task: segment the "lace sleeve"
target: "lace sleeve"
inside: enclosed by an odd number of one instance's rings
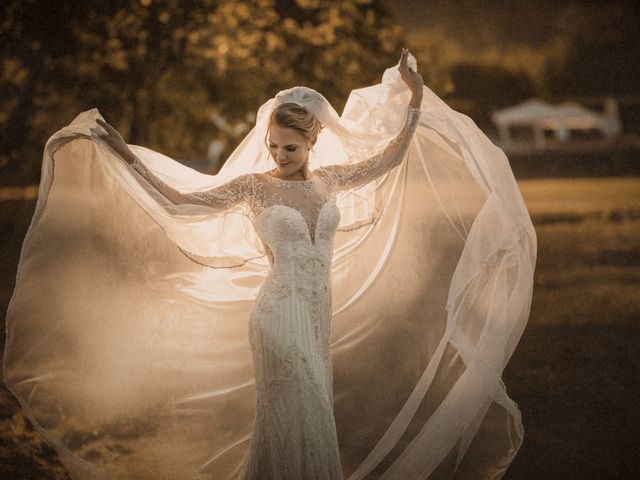
[[[357,188],[374,180],[401,163],[408,149],[412,137],[415,132],[421,112],[419,108],[408,107],[404,125],[398,134],[381,153],[369,159],[349,165],[329,165],[321,168],[328,176],[335,191]]]
[[[139,157],[136,156],[130,165],[153,186],[157,190],[174,204],[194,204],[207,206],[222,210],[226,210],[238,205],[244,201],[250,200],[253,195],[253,176],[250,174],[241,175],[226,183],[217,187],[207,190],[184,193],[177,190],[165,182],[152,172],[140,161]]]

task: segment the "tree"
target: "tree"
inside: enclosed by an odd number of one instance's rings
[[[12,132],[0,142],[0,155],[12,171],[34,180],[39,169],[39,154],[46,138],[81,111],[97,106],[106,119],[119,129],[130,143],[143,144],[178,158],[202,158],[212,137],[227,143],[226,155],[250,126],[252,112],[280,89],[303,84],[323,92],[339,111],[350,90],[379,80],[384,68],[397,62],[402,38],[401,29],[394,25],[381,0],[334,1],[320,0],[255,0],[240,2],[229,0],[195,0],[187,3],[173,0],[125,0],[87,3],[74,0],[55,3],[12,0],[0,19],[0,57],[3,67],[0,92],[11,101],[3,108],[0,125]],[[214,113],[243,128],[231,132],[220,129],[210,118]]]
[[[486,126],[490,121],[490,114],[493,110],[509,106],[531,97],[535,94],[535,87],[529,76],[523,72],[512,72],[506,68],[494,65],[487,66],[468,63],[461,63],[453,68],[451,73],[454,90],[452,94],[456,99],[470,100],[471,109],[467,112],[477,123],[481,123]]]
[[[561,61],[550,62],[547,67],[547,81],[549,93],[556,96],[586,96],[636,94],[640,89],[640,73],[637,67],[637,59],[640,54],[640,43],[637,33],[640,26],[639,18],[632,6],[623,3],[608,5],[606,9],[600,8],[596,5],[571,5],[566,7],[556,20],[558,27],[565,29],[570,49]]]

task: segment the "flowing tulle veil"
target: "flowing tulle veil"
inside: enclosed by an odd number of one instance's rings
[[[246,333],[250,308],[269,269],[264,249],[244,205],[224,213],[200,206],[171,204],[89,131],[101,115],[95,109],[83,113],[49,139],[45,148],[38,202],[21,254],[15,290],[8,311],[3,377],[33,424],[54,447],[73,479],[234,479],[248,447],[255,408],[252,360]],[[535,231],[505,155],[465,116],[451,109],[425,86],[420,123],[403,163],[371,185],[338,196],[341,219],[336,236],[332,270],[333,310],[332,339],[335,414],[346,479],[498,479],[507,470],[523,440],[521,413],[506,391],[501,375],[522,334],[529,315],[537,248]],[[189,192],[223,184],[239,175],[273,168],[264,141],[268,116],[278,102],[295,101],[309,108],[325,124],[311,158],[311,169],[328,164],[358,162],[378,152],[401,128],[410,94],[393,67],[386,71],[380,84],[352,91],[341,117],[317,91],[298,87],[281,92],[258,109],[256,124],[215,176],[201,174],[149,149],[131,146],[149,168],[176,188]]]

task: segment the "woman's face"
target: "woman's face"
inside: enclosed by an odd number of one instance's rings
[[[278,175],[285,177],[289,176],[301,169],[304,170],[308,162],[309,152],[312,146],[301,133],[297,129],[282,127],[275,122],[270,125],[268,139],[267,141],[270,153],[277,165]]]

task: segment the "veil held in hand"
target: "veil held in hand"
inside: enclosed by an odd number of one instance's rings
[[[270,265],[244,204],[224,211],[201,205],[172,204],[91,132],[101,114],[95,109],[83,112],[46,142],[37,207],[22,248],[15,289],[8,311],[3,377],[34,426],[55,448],[72,479],[233,479],[249,445],[255,409],[253,366],[246,332],[249,313]],[[334,408],[345,479],[500,479],[524,439],[521,412],[507,394],[501,375],[522,334],[529,315],[537,248],[535,231],[505,154],[466,116],[451,109],[425,85],[419,124],[402,164],[363,187],[339,193],[336,201],[341,213],[332,266]],[[259,108],[255,125],[215,176],[201,174],[149,148],[130,146],[143,163],[166,183],[185,193],[217,187],[243,174],[268,171],[274,167],[264,142],[271,110],[281,102],[295,102],[310,110],[324,125],[310,159],[310,168],[359,162],[379,153],[402,127],[410,94],[394,66],[386,70],[380,84],[352,91],[341,116],[320,93],[302,86],[282,91]]]

